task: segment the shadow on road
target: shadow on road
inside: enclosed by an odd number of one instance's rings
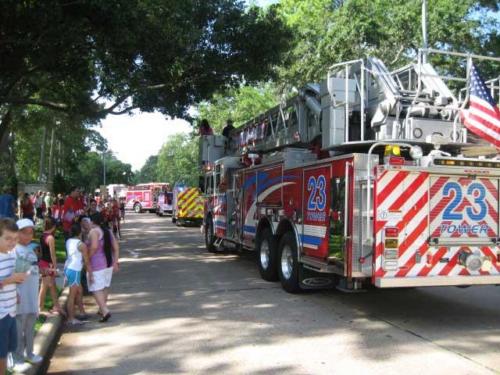
[[[333,290],[295,295],[286,294],[277,283],[269,283],[260,279],[253,254],[228,252],[215,254],[205,252],[198,228],[174,227],[166,218],[155,218],[148,215],[129,215],[123,234],[121,272],[115,276],[111,301],[113,317],[108,325],[89,324],[78,333],[71,333],[56,354],[55,374],[67,374],[58,370],[57,361],[70,364],[71,374],[110,373],[130,374],[142,371],[157,373],[237,373],[272,374],[331,373],[332,366],[359,360],[353,368],[380,370],[397,368],[394,363],[400,358],[410,373],[419,373],[427,365],[421,365],[422,356],[432,363],[445,356],[440,368],[460,368],[461,361],[479,369],[500,369],[498,357],[500,346],[500,309],[497,302],[500,289],[487,287],[465,289],[449,288],[399,290],[373,290],[358,294],[344,294]]]

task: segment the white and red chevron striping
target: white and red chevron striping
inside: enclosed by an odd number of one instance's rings
[[[496,250],[486,246],[473,246],[431,247],[427,241],[430,233],[439,229],[439,218],[445,208],[454,197],[443,197],[442,190],[449,177],[430,178],[429,174],[424,172],[411,173],[407,171],[383,171],[376,183],[376,194],[375,198],[376,218],[374,225],[375,235],[375,277],[411,277],[456,276],[500,274],[500,265],[493,260],[491,270],[473,272],[469,271],[459,264],[459,255],[461,250],[478,251],[484,256],[496,259]],[[398,269],[393,271],[383,271],[382,258],[384,247],[384,226],[398,227],[399,233],[399,252]],[[489,214],[483,222],[495,229],[498,218],[498,194],[497,187],[488,179],[479,179],[487,189],[486,198]],[[380,220],[383,212],[389,213],[389,220]],[[467,182],[467,178],[457,179],[460,184]],[[420,262],[416,262],[416,253],[420,254]],[[391,218],[391,213],[398,213]],[[437,222],[432,222],[434,218]]]
[[[377,184],[377,192],[376,201],[377,213],[386,212],[390,215],[394,213],[400,213],[391,221],[385,220],[376,222],[376,275],[389,277],[402,276],[407,265],[413,261],[415,247],[420,248],[424,247],[426,242],[425,232],[427,228],[428,216],[427,204],[428,200],[428,183],[429,177],[428,173],[410,173],[406,171],[389,171],[382,175]],[[398,227],[399,233],[399,264],[404,265],[402,270],[384,271],[382,267],[383,239],[383,229],[385,225]]]

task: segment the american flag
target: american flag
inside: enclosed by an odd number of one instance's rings
[[[471,68],[470,91],[470,101],[468,110],[465,111],[463,119],[467,129],[494,145],[495,147],[500,148],[500,111],[483,80],[482,80],[476,67],[473,64]]]

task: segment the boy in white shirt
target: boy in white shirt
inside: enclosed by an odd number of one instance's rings
[[[17,333],[15,317],[16,313],[17,299],[16,284],[24,282],[27,276],[25,273],[15,273],[16,254],[13,250],[16,245],[18,229],[16,223],[12,219],[4,218],[0,218],[0,375],[6,373],[6,360],[8,352],[16,351],[17,345]]]
[[[29,273],[25,282],[17,286],[17,290],[19,297],[16,319],[17,323],[17,349],[14,354],[14,364],[21,365],[26,361],[30,363],[40,363],[43,359],[42,357],[34,354],[33,349],[35,330],[35,324],[39,314],[38,300],[39,280],[38,258],[35,252],[36,244],[32,242],[34,234],[34,223],[29,219],[21,219],[16,222],[19,229],[18,236],[18,242],[15,249],[16,253],[16,270]]]

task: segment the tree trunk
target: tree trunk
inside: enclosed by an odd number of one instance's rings
[[[12,114],[10,110],[7,110],[4,116],[1,118],[0,123],[0,155],[8,151],[9,142],[8,141],[9,132],[10,126],[12,122]]]
[[[47,181],[50,185],[53,181],[53,177],[54,157],[54,152],[55,132],[55,128],[52,128],[51,133],[50,145],[49,152],[49,160],[48,173],[48,177]]]
[[[43,182],[43,178],[45,159],[45,150],[46,136],[47,130],[45,126],[43,129],[42,141],[41,146],[40,156],[39,175],[38,180],[39,182]]]

